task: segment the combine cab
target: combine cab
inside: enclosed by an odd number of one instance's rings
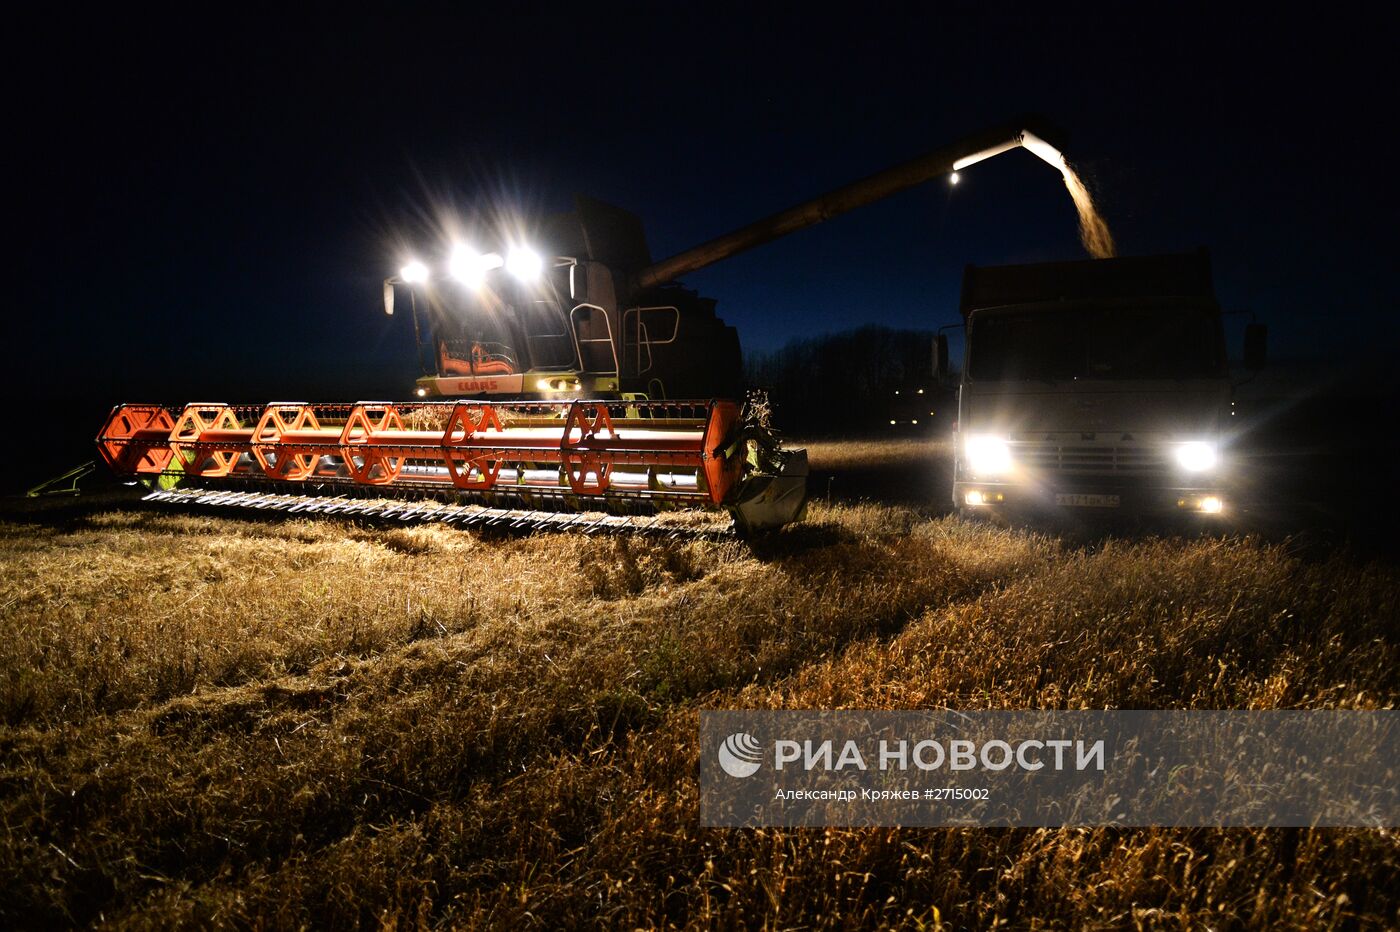
[[[387,314],[406,301],[413,320],[421,372],[415,390],[419,398],[484,397],[543,400],[635,397],[644,399],[738,397],[743,387],[739,336],[715,314],[715,302],[673,283],[642,286],[638,280],[652,264],[639,220],[624,210],[580,196],[574,212],[552,218],[537,238],[550,246],[548,256],[526,245],[495,242],[486,233],[473,242],[452,243],[433,265],[411,260],[384,288]]]

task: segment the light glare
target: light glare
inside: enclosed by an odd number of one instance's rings
[[[478,285],[482,283],[486,269],[483,258],[474,248],[461,244],[454,246],[448,265],[450,274],[458,280],[471,285]]]
[[[426,265],[418,261],[414,260],[405,265],[400,271],[400,277],[404,283],[413,284],[426,282],[429,277],[429,271]]]
[[[1185,470],[1191,472],[1200,472],[1212,469],[1216,466],[1218,458],[1216,451],[1212,445],[1201,441],[1192,441],[1180,445],[1176,451],[1176,458],[1179,465]]]
[[[453,247],[449,260],[448,268],[451,275],[461,281],[476,283],[481,279],[477,252],[469,247],[459,244]]]
[[[506,270],[522,281],[529,281],[538,277],[543,269],[543,262],[540,256],[531,249],[524,247],[517,247],[511,250],[505,262]]]
[[[1009,472],[1012,466],[1010,448],[1007,441],[999,437],[973,435],[966,438],[965,449],[968,464],[974,473],[984,475],[994,475]]]

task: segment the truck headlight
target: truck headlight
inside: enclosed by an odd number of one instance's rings
[[[1009,443],[1004,439],[998,437],[982,435],[970,435],[965,442],[965,454],[968,465],[972,472],[979,475],[994,475],[1003,474],[1010,471],[1012,464]]]
[[[1189,472],[1203,472],[1215,468],[1218,462],[1218,453],[1212,444],[1200,441],[1191,441],[1179,445],[1175,452],[1177,463],[1183,469]]]

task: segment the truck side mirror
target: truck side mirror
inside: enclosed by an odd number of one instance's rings
[[[394,286],[390,281],[386,280],[383,284],[383,305],[386,315],[392,316],[394,312]]]
[[[938,382],[943,383],[949,375],[949,349],[946,335],[940,333],[935,336],[934,345],[934,375]]]
[[[1245,327],[1243,363],[1246,370],[1257,371],[1265,367],[1267,356],[1267,326],[1259,323],[1250,323]]]

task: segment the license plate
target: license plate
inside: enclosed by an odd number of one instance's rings
[[[1120,506],[1120,495],[1098,494],[1058,493],[1055,496],[1055,503],[1059,506],[1084,507],[1116,508]]]

